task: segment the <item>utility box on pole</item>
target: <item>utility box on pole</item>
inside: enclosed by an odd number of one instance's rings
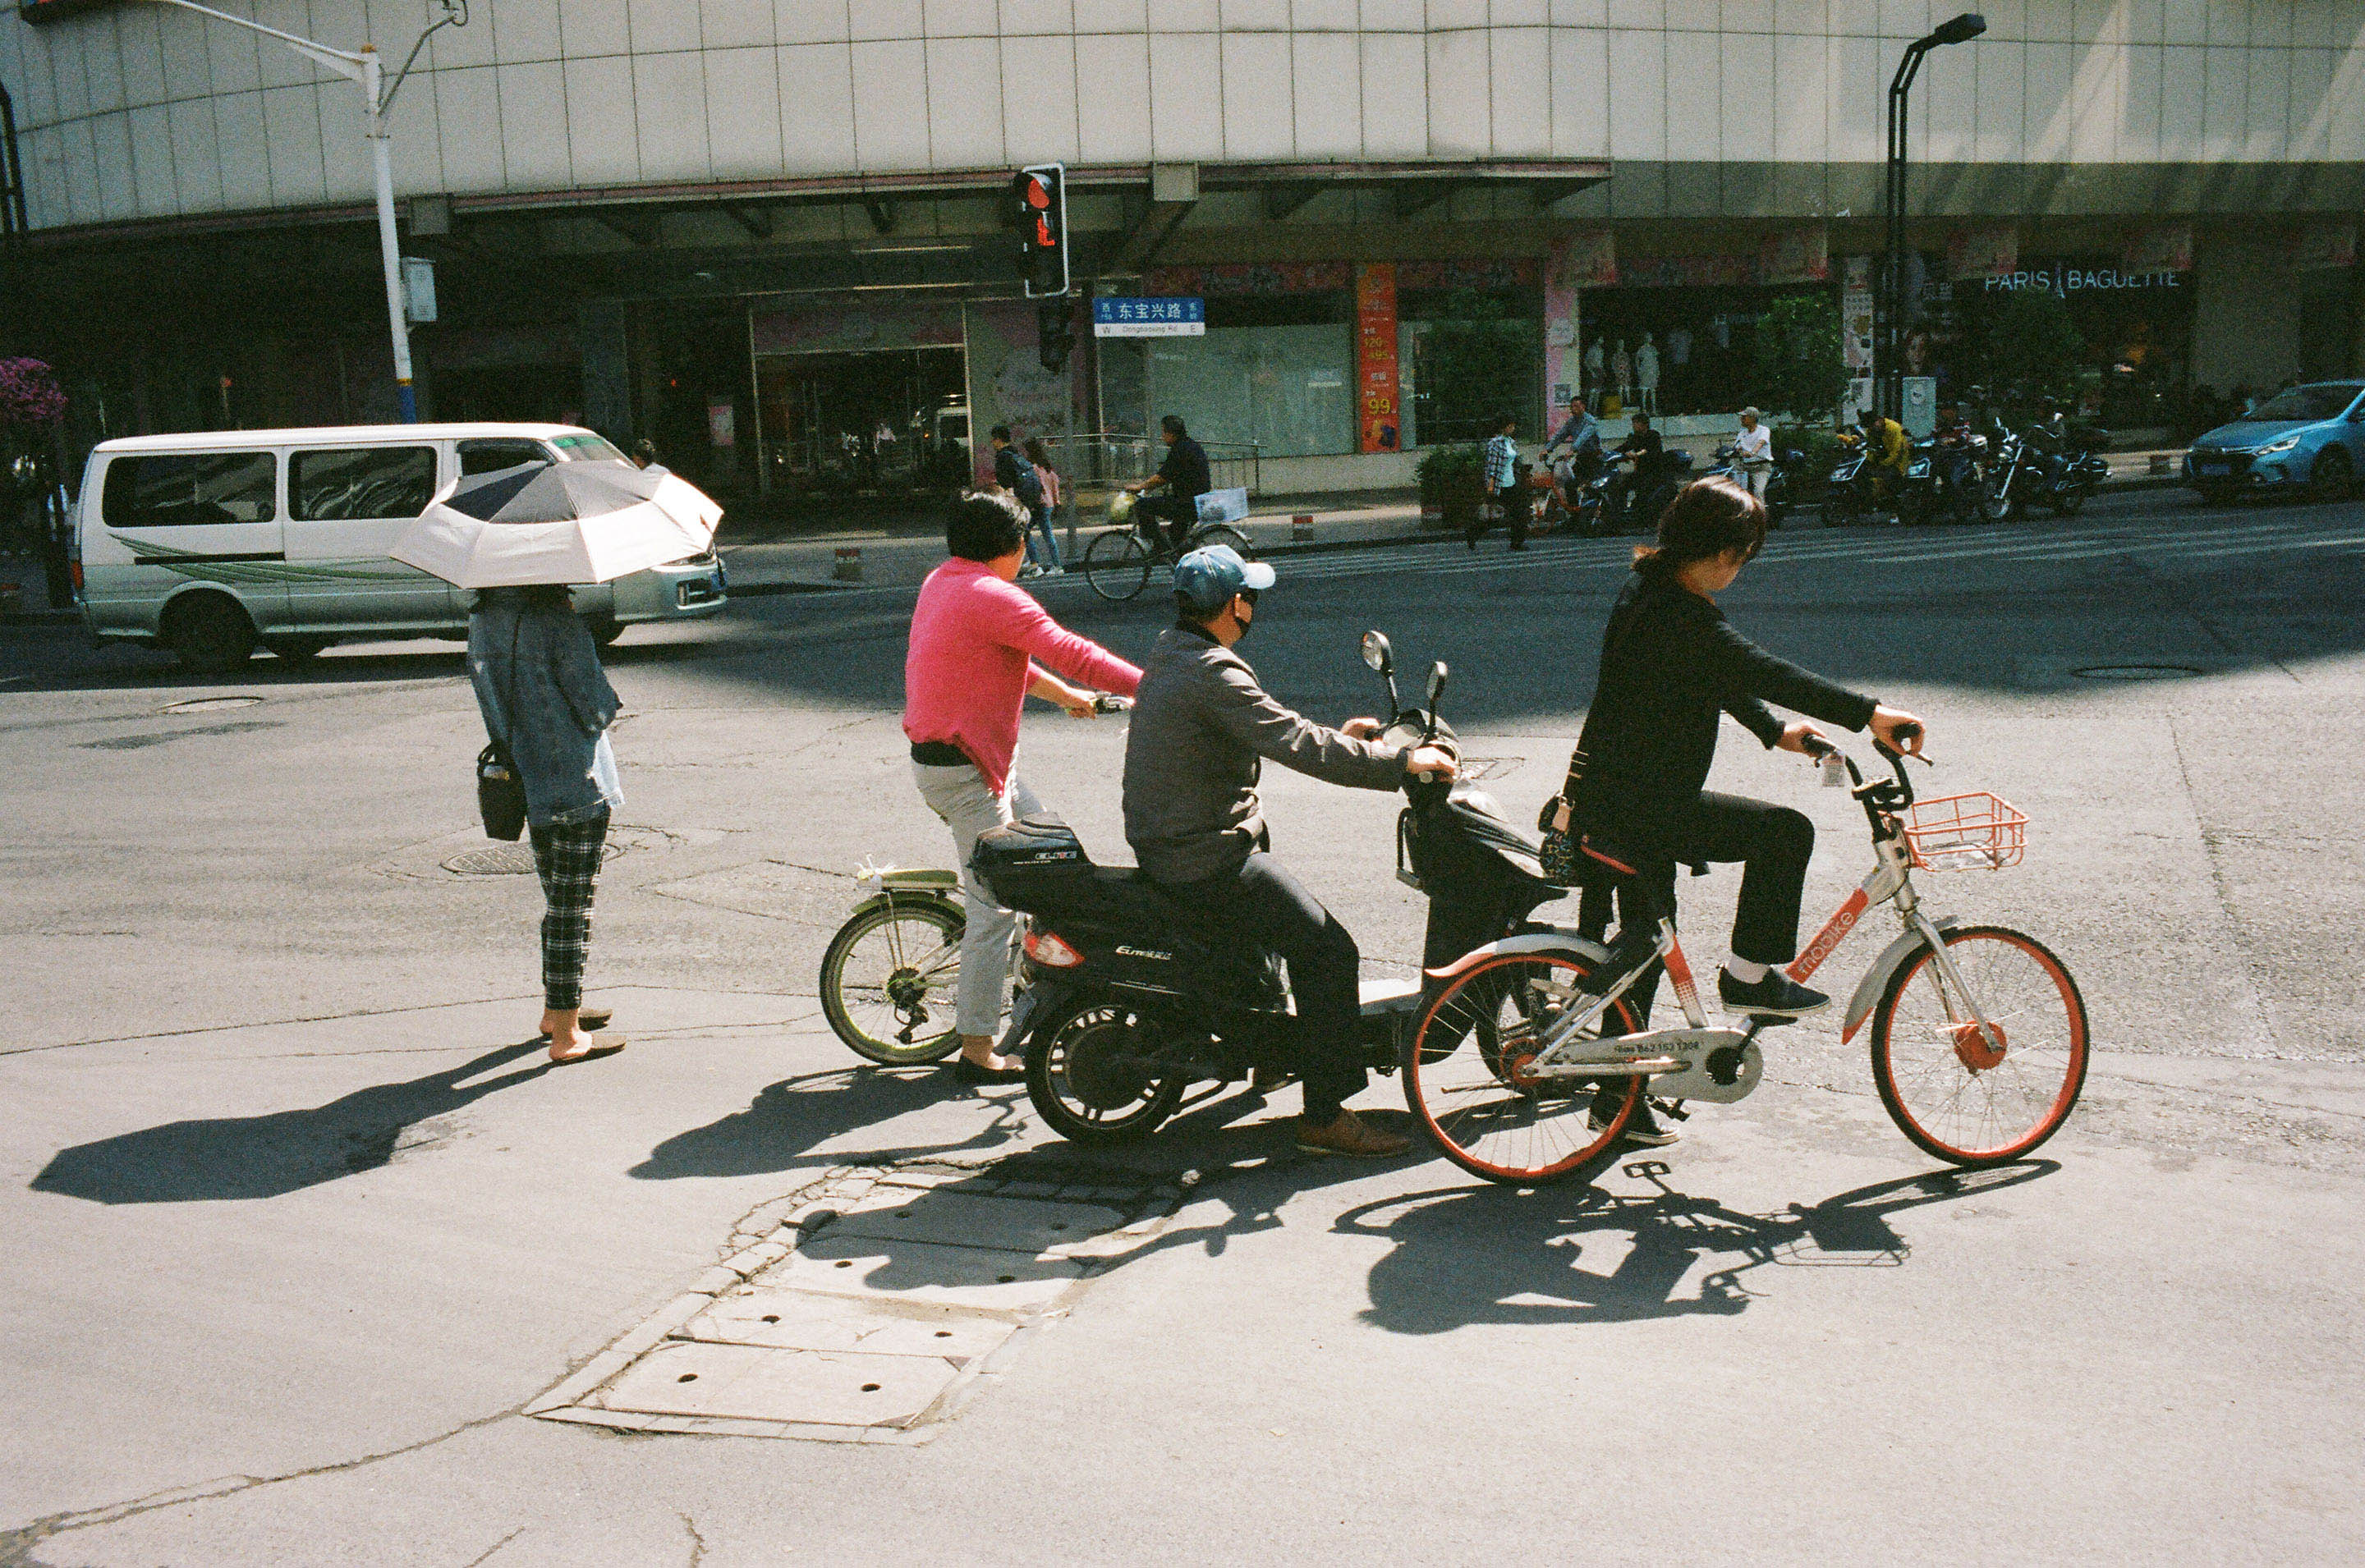
[[[434,263],[429,258],[403,257],[401,263],[408,320],[413,324],[431,324],[438,320]]]

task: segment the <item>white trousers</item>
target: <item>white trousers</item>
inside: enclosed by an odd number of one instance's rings
[[[1772,468],[1772,465],[1750,463],[1743,465],[1742,474],[1747,487],[1761,503],[1765,500],[1768,480]]]
[[[996,1036],[999,1030],[1015,924],[1014,914],[994,903],[970,868],[970,859],[981,834],[1021,817],[1040,812],[1042,805],[1013,770],[1003,796],[995,797],[974,765],[936,766],[914,762],[912,769],[924,801],[949,826],[963,891],[966,922],[956,999],[958,1032],[966,1036]]]

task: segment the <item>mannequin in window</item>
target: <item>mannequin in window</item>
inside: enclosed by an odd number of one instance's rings
[[[1631,407],[1634,394],[1633,361],[1623,340],[1620,340],[1611,361],[1611,367],[1619,393],[1621,407]]]
[[[1635,371],[1640,391],[1641,406],[1645,411],[1657,414],[1656,394],[1660,379],[1660,355],[1651,334],[1645,332],[1635,358]]]
[[[1605,386],[1605,354],[1601,341],[1597,336],[1585,348],[1583,359],[1583,377],[1582,391],[1597,399]]]

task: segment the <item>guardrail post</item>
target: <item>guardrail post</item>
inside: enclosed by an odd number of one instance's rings
[[[862,552],[858,546],[838,546],[835,553],[834,578],[843,581],[861,581],[863,577]]]

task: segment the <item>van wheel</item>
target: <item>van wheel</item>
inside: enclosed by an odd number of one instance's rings
[[[590,621],[588,625],[595,643],[601,647],[607,647],[615,644],[625,629],[623,625],[611,619],[603,618]]]
[[[330,644],[330,639],[319,637],[275,637],[263,639],[263,644],[276,658],[291,664],[307,663],[318,656]]]
[[[253,624],[241,605],[221,594],[207,593],[180,601],[168,613],[162,639],[189,673],[203,675],[227,674],[246,664],[259,642]]]

